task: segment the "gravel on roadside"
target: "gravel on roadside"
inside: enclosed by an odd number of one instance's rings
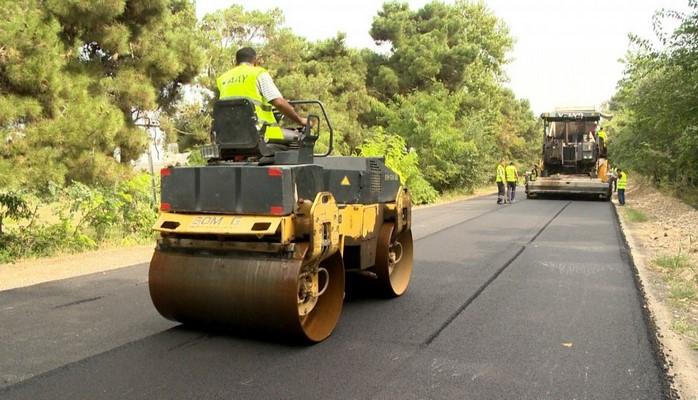
[[[664,194],[645,184],[640,183],[630,186],[626,195],[626,206],[620,206],[614,201],[644,293],[648,309],[658,331],[657,336],[663,348],[664,355],[669,364],[669,374],[673,376],[675,389],[680,393],[681,399],[698,400],[698,294],[695,289],[698,285],[696,273],[698,266],[698,211],[675,198]]]

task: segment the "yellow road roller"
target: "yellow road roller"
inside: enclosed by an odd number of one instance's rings
[[[263,139],[266,126],[257,119],[253,102],[244,98],[218,100],[214,106],[211,144],[200,149],[208,163],[203,166],[169,167],[161,170],[161,196],[160,213],[154,229],[160,233],[149,271],[149,289],[154,306],[165,318],[196,326],[222,328],[243,334],[258,334],[284,341],[320,342],[331,334],[339,319],[349,282],[357,282],[383,296],[398,297],[408,289],[413,265],[410,194],[395,172],[387,168],[382,158],[331,156],[334,132],[324,106],[317,100],[292,102],[296,107],[319,108],[318,114],[309,114],[307,126],[297,128],[291,139],[271,144]],[[315,155],[315,146],[322,133],[329,132],[329,140],[324,141],[325,152]]]

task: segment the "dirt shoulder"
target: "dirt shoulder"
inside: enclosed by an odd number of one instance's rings
[[[628,187],[626,206],[620,206],[616,203],[622,227],[629,245],[645,295],[648,308],[657,328],[657,336],[662,346],[675,387],[683,399],[698,400],[698,274],[698,211],[675,198],[665,195],[650,187],[641,183]]]
[[[463,194],[445,194],[440,197],[436,202],[429,204],[425,204],[419,205],[412,207],[415,209],[420,209],[427,208],[449,204],[457,202],[474,198],[498,193],[496,184],[475,189],[473,193]],[[526,196],[522,193],[518,194],[521,196]]]
[[[33,285],[45,282],[75,277],[129,266],[142,263],[149,262],[153,252],[154,244],[120,248],[106,249],[83,253],[57,256],[48,258],[26,260],[12,264],[0,264],[0,291]]]

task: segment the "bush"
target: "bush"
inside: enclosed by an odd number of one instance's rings
[[[5,218],[13,218],[17,219],[30,217],[32,213],[24,196],[15,192],[9,192],[5,193],[0,193],[0,236],[3,232],[3,222]]]
[[[23,212],[13,212],[12,217],[14,223],[4,235],[0,235],[0,262],[10,262],[21,258],[49,256],[62,251],[72,252],[96,249],[101,244],[108,241],[138,240],[151,237],[151,228],[157,216],[153,202],[150,175],[141,174],[112,187],[92,187],[76,182],[65,188],[48,185],[41,199],[35,199],[36,204],[49,200],[48,208],[58,218],[58,222],[51,223],[42,221],[32,209],[28,198],[16,196],[4,202],[14,206],[13,211],[20,207]],[[0,203],[10,197],[0,195]]]
[[[147,237],[156,217],[155,207],[152,197],[151,177],[146,174],[141,174],[116,185],[113,189],[103,188],[92,188],[81,183],[76,182],[64,190],[67,206],[62,212],[70,219],[77,221],[76,231],[92,230],[92,236],[98,243],[104,241],[109,233],[113,233],[119,236],[126,235],[134,235],[140,237]]]
[[[22,258],[50,256],[62,251],[74,252],[94,249],[98,246],[94,240],[79,231],[67,220],[64,219],[57,223],[51,224],[39,224],[33,223],[0,236],[0,262],[11,262]]]
[[[385,133],[379,128],[361,147],[361,155],[369,157],[385,157],[386,165],[393,170],[400,176],[401,182],[409,188],[411,193],[413,202],[417,204],[431,203],[438,199],[438,193],[425,179],[419,167],[419,157],[414,149],[407,150],[405,141],[401,136]]]

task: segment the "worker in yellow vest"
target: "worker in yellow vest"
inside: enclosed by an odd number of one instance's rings
[[[496,182],[498,190],[497,204],[503,204],[505,201],[505,160],[502,158],[496,168]]]
[[[257,56],[255,50],[249,47],[245,47],[236,52],[236,66],[218,77],[217,84],[220,99],[231,98],[247,98],[255,105],[256,114],[260,125],[266,125],[265,132],[265,141],[272,144],[277,143],[286,144],[298,136],[298,132],[294,130],[282,129],[278,125],[271,107],[273,106],[289,119],[303,126],[307,125],[307,119],[298,115],[292,106],[284,98],[274,83],[269,73],[264,68],[257,66]],[[269,146],[276,150],[283,147]]]
[[[626,172],[619,168],[618,171],[617,189],[618,197],[618,201],[620,205],[625,205],[625,190],[627,185],[627,181],[628,177]]]
[[[600,157],[606,158],[607,154],[607,134],[604,128],[603,127],[598,131],[597,135],[599,142],[599,147]]]
[[[507,193],[507,202],[511,204],[514,203],[515,197],[515,193],[517,182],[519,178],[518,172],[512,160],[509,165],[505,167],[505,180],[506,178],[508,192]]]

